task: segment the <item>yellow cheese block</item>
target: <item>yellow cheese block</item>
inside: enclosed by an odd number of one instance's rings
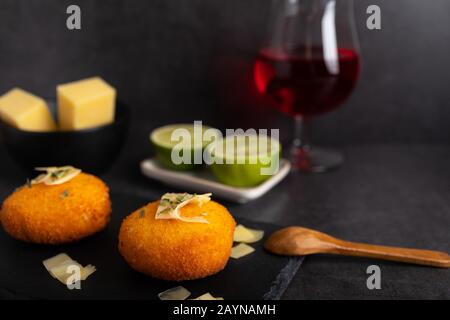
[[[58,115],[59,125],[62,130],[77,130],[95,127],[112,123],[114,121],[116,92],[114,88],[98,77],[94,77],[57,86]]]
[[[41,98],[23,90],[18,88],[14,88],[0,97],[0,118],[5,122],[12,126],[22,130],[31,131],[52,131],[56,129],[56,125],[48,108],[45,101]]]

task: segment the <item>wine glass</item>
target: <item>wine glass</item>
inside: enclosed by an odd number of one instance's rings
[[[295,134],[290,151],[293,168],[311,172],[324,172],[339,167],[345,159],[341,153],[327,149],[312,147],[309,138],[309,122],[312,117],[332,110],[340,106],[349,96],[355,87],[360,71],[360,58],[358,41],[354,25],[352,0],[274,0],[270,18],[269,31],[263,47],[259,52],[254,65],[254,81],[258,91],[270,97],[273,107],[292,116],[295,121]]]

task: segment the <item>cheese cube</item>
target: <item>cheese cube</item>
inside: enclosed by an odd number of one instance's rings
[[[57,86],[58,116],[60,128],[64,130],[77,130],[95,127],[112,123],[114,121],[116,92],[114,88],[98,77],[91,78],[64,84]]]
[[[0,97],[0,117],[3,121],[12,126],[19,129],[29,131],[52,131],[56,129],[56,125],[48,108],[46,103],[43,99],[23,90],[18,88],[14,88]]]

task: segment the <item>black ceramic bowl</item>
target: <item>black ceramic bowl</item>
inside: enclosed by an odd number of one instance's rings
[[[28,174],[32,173],[35,167],[44,166],[56,166],[71,165],[81,169],[86,172],[99,175],[105,173],[111,166],[117,158],[124,144],[128,133],[130,118],[130,112],[128,108],[125,104],[118,102],[116,106],[116,112],[115,121],[111,124],[88,129],[72,131],[38,132],[23,131],[12,127],[0,120],[0,132],[3,141],[7,149],[13,160],[26,170]],[[48,104],[53,113],[55,110],[55,103],[50,101]]]

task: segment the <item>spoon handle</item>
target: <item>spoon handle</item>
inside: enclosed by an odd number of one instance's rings
[[[366,244],[343,241],[338,241],[337,245],[332,249],[330,253],[352,256],[366,257],[380,259],[402,262],[422,265],[446,268],[450,268],[450,257],[447,253],[436,251],[404,248],[384,246]]]

